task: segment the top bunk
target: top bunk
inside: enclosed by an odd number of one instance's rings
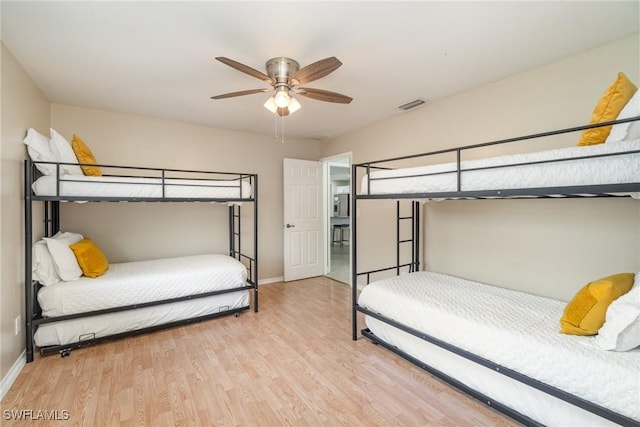
[[[356,164],[352,166],[353,177],[361,178],[361,188],[355,195],[355,199],[426,199],[435,200],[458,199],[580,197],[627,196],[640,200],[640,116],[636,113],[633,117],[488,142]],[[514,148],[520,142],[580,131],[584,132],[613,125],[626,128],[622,139],[607,138],[606,143],[571,147],[528,153],[479,158],[472,153],[504,144]],[[444,156],[455,157],[451,161],[439,162]]]
[[[29,159],[25,160],[25,196],[26,200],[83,202],[91,201],[170,202],[214,202],[232,204],[257,201],[257,173],[207,171],[127,166],[119,165],[99,164],[87,144],[75,133],[70,143],[54,129],[50,129],[50,137],[44,136],[31,127],[22,142],[26,145]]]
[[[25,193],[30,200],[79,202],[90,201],[168,202],[213,202],[234,204],[254,201],[257,188],[257,174],[141,167],[109,165],[90,165],[100,167],[102,173],[97,176],[65,173],[64,166],[70,164],[49,162],[35,162],[29,159],[25,163]],[[40,169],[43,165],[49,167],[52,173],[44,175]]]

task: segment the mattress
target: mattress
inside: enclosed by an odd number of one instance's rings
[[[472,191],[573,186],[607,184],[640,183],[640,139],[606,144],[566,148],[533,153],[509,155],[461,162],[461,191]],[[394,194],[450,192],[457,191],[457,164],[454,162],[436,165],[376,171],[362,178],[361,194]],[[518,166],[516,165],[527,162],[549,162]],[[640,193],[624,193],[639,199]],[[604,156],[591,158],[580,158],[586,156]]]
[[[44,317],[53,317],[163,300],[216,291],[241,287],[246,285],[247,273],[246,267],[239,261],[226,255],[216,254],[205,254],[192,256],[153,260],[111,264],[105,274],[97,278],[83,277],[75,281],[62,282],[41,288],[38,294],[38,300]]]
[[[491,361],[631,418],[640,421],[640,349],[622,353],[603,351],[596,346],[593,337],[583,337],[559,334],[559,321],[566,303],[560,301],[495,287],[450,276],[429,272],[417,272],[375,282],[365,287],[359,298],[359,305]],[[380,322],[367,316],[367,325],[375,334],[379,334],[405,352],[417,358],[429,357],[422,352],[425,342],[396,329],[380,328]],[[492,396],[510,406],[525,406],[519,411],[539,419],[558,418],[543,407],[541,412],[529,411],[533,406],[517,392],[505,397],[494,384],[475,379],[469,385],[476,389],[495,391],[499,396]],[[455,355],[448,353],[444,360],[455,359]],[[455,370],[449,374],[455,376],[465,374]]]
[[[39,177],[32,185],[34,193],[39,196],[82,197],[149,198],[193,198],[232,199],[249,198],[252,194],[251,186],[247,181],[229,180],[200,180],[168,178],[163,181],[161,178],[100,176],[100,177],[77,175],[63,175],[59,181],[59,194],[57,190],[58,182],[56,175]]]
[[[245,290],[206,297],[143,308],[76,319],[40,325],[34,336],[35,344],[40,347],[69,344],[92,338],[99,338],[120,333],[128,332],[169,323],[208,315],[249,306],[249,292]]]

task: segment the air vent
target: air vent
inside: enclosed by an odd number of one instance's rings
[[[397,107],[398,108],[406,111],[420,106],[426,103],[426,101],[422,99],[417,99],[412,101],[411,101]]]

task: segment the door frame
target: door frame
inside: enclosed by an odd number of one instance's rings
[[[344,161],[346,158],[348,168],[350,193],[354,191],[353,182],[353,178],[351,175],[352,151],[342,153],[322,158],[321,157],[323,178],[323,203],[322,210],[323,236],[323,248],[325,256],[324,274],[330,273],[331,251],[331,239],[329,238],[330,224],[330,212],[333,202],[329,200],[330,196],[330,167],[332,163],[337,163],[338,160]],[[352,212],[349,218],[349,234],[350,252],[352,249],[351,236],[351,228],[354,212]],[[351,256],[349,256],[349,276],[351,279],[351,271],[352,267]]]

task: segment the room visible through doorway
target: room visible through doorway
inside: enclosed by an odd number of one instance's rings
[[[327,236],[326,261],[326,276],[349,285],[351,281],[350,264],[351,213],[350,198],[351,189],[350,168],[350,153],[349,153],[324,160],[326,183],[326,212],[325,210]]]

